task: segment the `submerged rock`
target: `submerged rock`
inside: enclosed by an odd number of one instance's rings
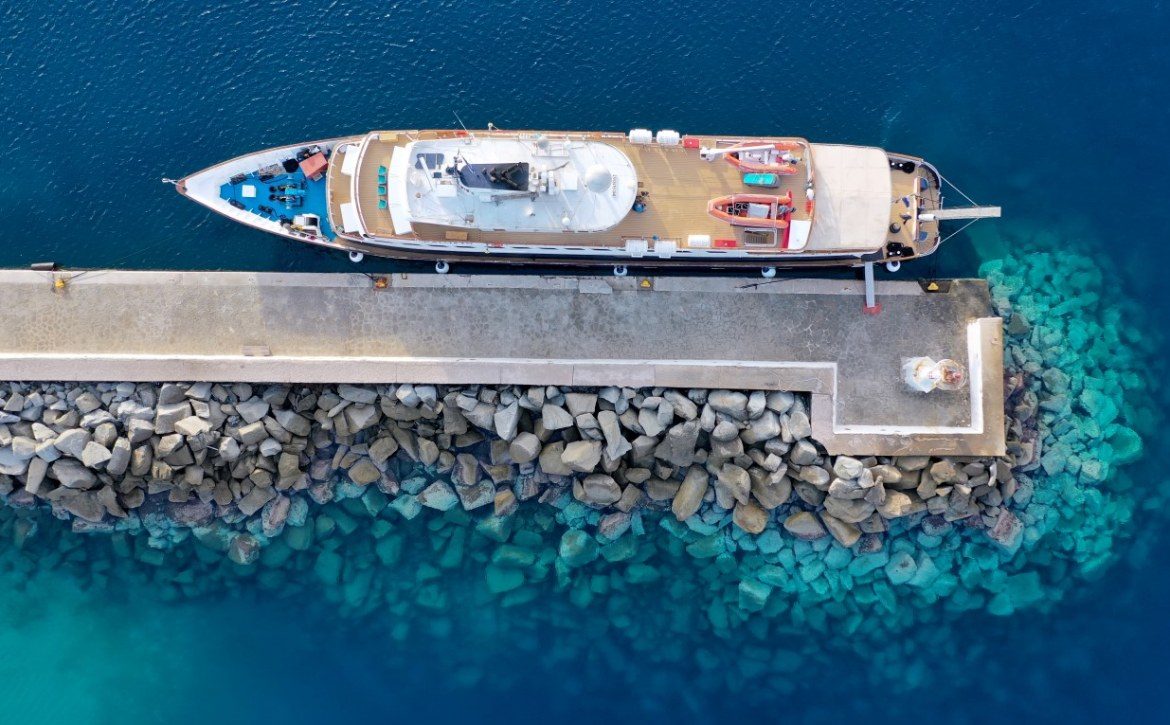
[[[569,567],[579,567],[589,563],[596,559],[599,553],[597,542],[584,531],[572,529],[563,533],[558,549],[558,554],[561,560]]]
[[[783,525],[788,532],[797,538],[809,541],[817,540],[825,536],[826,532],[824,527],[814,514],[804,511],[793,514],[786,518]]]

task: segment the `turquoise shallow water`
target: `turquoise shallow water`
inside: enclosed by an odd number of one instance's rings
[[[1157,330],[1168,295],[1161,275],[1170,258],[1161,216],[1170,143],[1165,104],[1167,10],[1134,2],[1074,9],[1060,3],[988,2],[961,8],[932,3],[777,5],[760,28],[758,4],[729,3],[714,18],[710,4],[559,3],[265,3],[239,4],[35,3],[17,0],[0,10],[0,163],[0,267],[51,259],[70,266],[349,270],[348,261],[237,227],[184,201],[158,181],[261,147],[382,127],[453,126],[453,110],[469,125],[626,128],[799,133],[815,140],[871,143],[926,156],[977,200],[1004,204],[1005,220],[977,226],[909,274],[975,274],[981,259],[998,259],[1027,238],[1031,250],[1089,255],[1104,272],[1100,293],[1135,305],[1103,324],[1127,330],[1126,345]],[[155,569],[97,536],[79,540],[47,519],[22,554],[5,542],[0,573],[0,695],[13,722],[150,722],[371,719],[508,721],[552,715],[566,720],[761,717],[818,722],[858,714],[878,723],[913,716],[952,721],[1094,722],[1120,715],[1152,721],[1165,705],[1166,645],[1163,515],[1163,444],[1148,436],[1142,472],[1108,490],[1135,503],[1134,515],[1103,520],[1119,532],[1110,561],[1087,582],[1072,576],[1064,602],[1003,617],[977,612],[947,618],[942,607],[895,614],[909,632],[861,655],[832,651],[778,679],[731,667],[714,673],[644,653],[606,625],[628,616],[627,631],[650,633],[678,603],[655,588],[631,613],[596,607],[568,610],[580,633],[558,625],[529,631],[526,646],[484,623],[503,615],[499,608],[460,598],[399,640],[392,610],[354,617],[331,599],[308,566],[294,582],[267,588],[246,577],[195,597],[175,599]],[[732,660],[749,639],[715,640],[677,636],[679,646]],[[1060,274],[1039,284],[1075,299],[1085,291],[1078,279]],[[533,606],[557,612],[566,595],[547,591]],[[444,580],[456,594],[470,589],[472,577],[450,572]],[[1089,523],[1073,519],[1056,538],[1075,540]]]

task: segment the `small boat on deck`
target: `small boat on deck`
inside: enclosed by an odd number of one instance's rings
[[[724,158],[731,164],[746,174],[750,173],[765,174],[795,174],[799,172],[799,157],[792,153],[800,150],[799,142],[781,141],[769,143],[755,143],[750,141],[734,145],[728,149]]]
[[[788,229],[789,219],[793,211],[791,193],[781,196],[740,193],[721,197],[711,200],[708,205],[708,211],[712,216],[733,226],[765,229]]]
[[[998,207],[944,207],[944,179],[927,160],[871,147],[812,143],[802,138],[691,135],[635,128],[628,133],[533,131],[411,130],[379,131],[268,149],[222,162],[174,182],[181,194],[240,223],[289,239],[351,254],[438,261],[440,269],[455,261],[584,266],[642,267],[743,268],[853,267],[883,263],[890,267],[934,253],[944,240],[943,223],[952,219],[1000,216]]]

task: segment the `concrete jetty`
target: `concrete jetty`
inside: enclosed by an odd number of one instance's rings
[[[930,293],[914,282],[883,282],[878,285],[881,314],[862,314],[862,283],[843,280],[525,276],[306,274],[215,272],[44,272],[13,270],[0,272],[0,379],[90,381],[392,382],[759,389],[810,392],[814,436],[834,455],[1001,455],[1004,451],[1002,334],[984,282],[961,279]],[[900,381],[902,359],[922,355],[955,359],[967,367],[971,384],[959,391],[912,392]]]

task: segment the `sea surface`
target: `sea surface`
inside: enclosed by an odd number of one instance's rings
[[[52,260],[66,267],[353,271],[346,258],[245,229],[185,201],[161,182],[259,148],[387,127],[467,127],[624,129],[641,127],[696,133],[799,134],[816,141],[870,144],[925,156],[976,201],[1003,205],[1004,217],[957,236],[935,258],[904,267],[901,276],[975,275],[983,261],[1009,256],[1015,239],[1054,255],[1086,255],[1102,270],[1105,291],[1131,312],[1114,322],[1140,338],[1160,333],[1169,299],[1170,240],[1165,220],[1170,162],[1170,10],[1161,2],[811,2],[416,1],[92,2],[9,0],[0,6],[0,268]],[[34,577],[20,567],[0,569],[0,722],[393,722],[420,723],[635,720],[835,722],[850,716],[869,722],[1164,722],[1170,677],[1166,515],[1139,505],[1133,521],[1119,523],[1113,563],[1045,611],[1024,608],[1007,617],[974,612],[946,631],[946,682],[896,687],[900,651],[919,668],[930,637],[925,624],[912,653],[893,640],[881,660],[834,651],[817,667],[790,673],[794,686],[764,703],[692,682],[703,674],[646,660],[644,690],[625,676],[640,665],[636,651],[607,688],[593,660],[586,676],[571,659],[558,667],[512,655],[507,644],[415,635],[391,644],[311,592],[289,597],[242,580],[230,591],[168,602],[132,571],[107,588],[49,556]],[[1164,441],[1151,434],[1128,496],[1164,502],[1168,484]],[[435,649],[482,648],[475,687]],[[614,613],[585,607],[577,613],[583,634]],[[1072,299],[1081,293],[1075,278],[1047,282]],[[396,270],[392,262],[367,260],[362,271]],[[134,567],[111,554],[102,567]],[[701,644],[734,651],[734,640]],[[551,649],[565,629],[547,633]]]

